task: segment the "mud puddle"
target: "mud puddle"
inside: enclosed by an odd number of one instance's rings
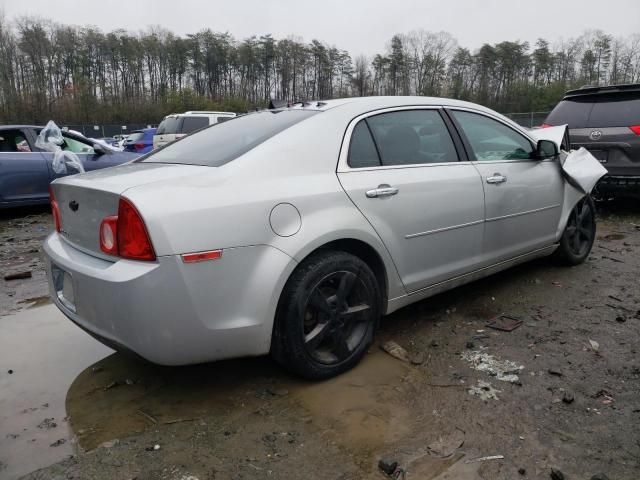
[[[31,309],[13,315],[0,317],[0,461],[4,467],[0,472],[0,478],[12,479],[55,462],[74,452],[73,437],[66,420],[65,400],[69,386],[79,372],[111,351],[91,338],[71,323],[54,307],[50,305]]]

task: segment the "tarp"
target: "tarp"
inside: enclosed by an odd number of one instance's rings
[[[36,140],[35,145],[37,148],[54,153],[52,167],[55,173],[60,174],[67,174],[67,166],[71,167],[81,173],[85,171],[82,163],[77,155],[71,151],[62,150],[61,145],[65,142],[61,130],[51,119],[40,132]]]

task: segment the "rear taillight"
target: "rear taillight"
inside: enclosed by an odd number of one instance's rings
[[[156,258],[145,224],[136,208],[126,198],[120,198],[117,216],[111,216],[104,218],[100,226],[100,247],[103,252],[107,254],[129,259],[151,261],[155,260]]]
[[[636,126],[632,126],[628,127],[637,135],[640,135],[640,125],[634,125]]]
[[[50,186],[49,188],[50,202],[54,219],[55,227],[57,232],[61,232],[61,223],[59,207],[54,194],[53,188]]]
[[[544,122],[541,126],[541,128],[549,128],[553,126],[553,125],[545,123]]]
[[[117,226],[118,216],[110,216],[103,219],[100,226],[100,247],[103,252],[112,255],[118,255],[117,234]]]
[[[145,144],[141,143],[136,143],[135,145],[134,143],[134,147],[138,150],[142,150],[141,149],[145,148]]]

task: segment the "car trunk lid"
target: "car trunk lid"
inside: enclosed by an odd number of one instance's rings
[[[59,208],[61,223],[60,233],[64,240],[81,250],[92,255],[107,259],[114,259],[100,250],[99,232],[100,224],[106,216],[117,215],[120,196],[131,188],[199,173],[197,171],[211,172],[211,168],[187,165],[133,163],[125,165],[67,177],[52,183],[51,187]]]

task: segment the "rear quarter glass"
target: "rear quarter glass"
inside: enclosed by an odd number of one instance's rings
[[[147,156],[139,161],[149,163],[162,163],[196,165],[218,167],[237,158],[275,135],[300,122],[320,113],[316,111],[300,110],[270,110],[243,115],[198,131]]]

